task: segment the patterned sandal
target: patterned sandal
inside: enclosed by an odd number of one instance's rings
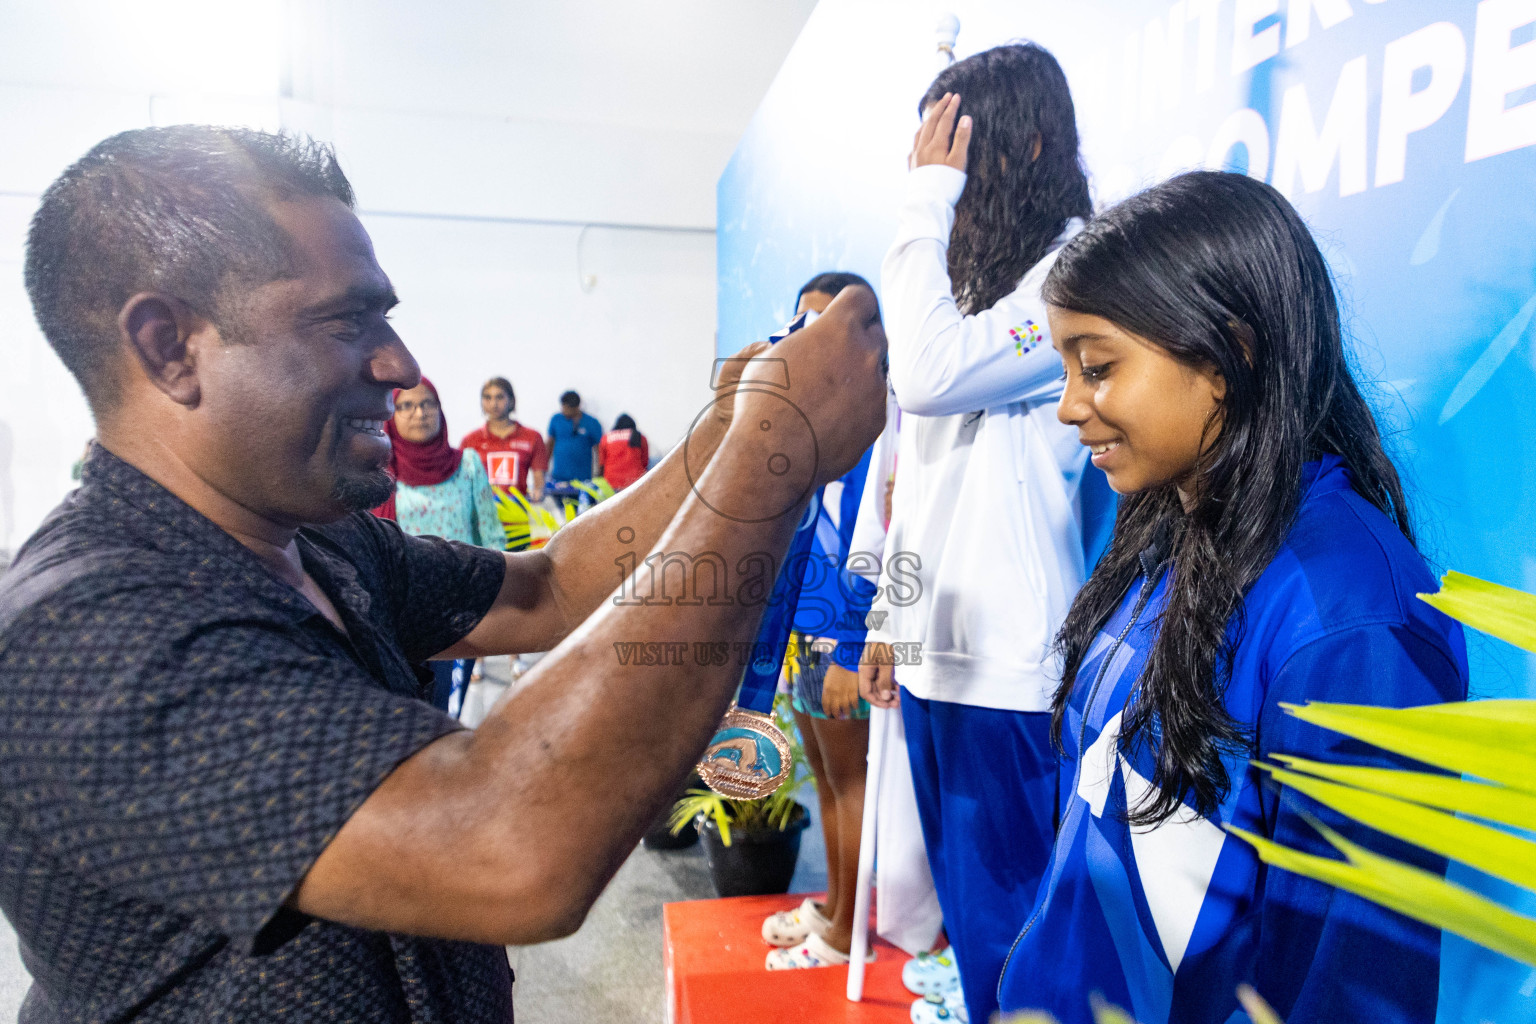
[[[848,965],[851,957],[832,948],[818,935],[813,933],[802,943],[790,948],[772,950],[767,954],[765,967],[769,971]],[[866,962],[873,962],[876,956],[872,948],[866,955]]]
[[[830,921],[817,910],[814,899],[808,896],[799,906],[791,910],[778,912],[765,919],[762,926],[762,937],[770,945],[781,947],[795,946],[803,942],[812,934],[822,935],[830,926]]]
[[[969,1024],[968,1012],[958,989],[946,994],[930,993],[912,1004],[910,1014],[911,1024]]]
[[[902,984],[915,995],[926,995],[930,993],[944,993],[951,989],[958,989],[960,984],[958,969],[951,947],[947,946],[935,953],[920,953],[902,968]]]

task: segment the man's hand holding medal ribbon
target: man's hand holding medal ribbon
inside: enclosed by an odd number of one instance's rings
[[[843,333],[857,354],[869,356],[877,332],[879,358],[871,373],[812,358],[836,355],[835,342],[814,314],[800,314],[767,345],[753,346],[755,359],[743,366],[735,391],[735,425],[750,432],[753,425],[771,449],[763,464],[768,476],[783,479],[786,493],[800,487],[789,506],[802,511],[761,622],[753,655],[746,667],[736,703],[728,711],[699,764],[700,778],[723,796],[751,799],[768,795],[786,780],[791,767],[788,741],[769,714],[802,580],[801,568],[813,536],[820,503],[821,485],[844,474],[861,457],[874,435],[857,449],[835,444],[822,453],[816,421],[795,399],[806,401],[820,415],[830,385],[847,387],[849,399],[884,400],[884,338],[872,293],[852,288],[826,309],[827,326]],[[796,375],[812,374],[808,388],[795,392]],[[842,441],[828,433],[828,442]]]

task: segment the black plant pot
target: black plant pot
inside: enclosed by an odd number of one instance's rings
[[[731,830],[732,843],[728,847],[722,842],[716,822],[710,816],[700,816],[697,821],[713,883],[718,896],[725,897],[787,893],[795,869],[803,831],[809,823],[810,816],[803,806],[798,804],[784,830],[770,828],[765,831],[747,831],[733,826]]]
[[[648,850],[674,850],[689,847],[697,843],[698,834],[694,820],[688,821],[676,835],[672,834],[669,824],[674,804],[685,795],[690,788],[703,787],[703,783],[696,773],[691,775],[678,792],[674,800],[663,809],[642,838],[642,844]]]

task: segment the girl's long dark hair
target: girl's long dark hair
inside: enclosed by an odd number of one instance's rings
[[[1315,241],[1291,205],[1275,189],[1241,174],[1194,172],[1173,178],[1111,208],[1063,248],[1044,285],[1043,296],[1053,306],[1097,316],[1160,346],[1180,362],[1222,374],[1226,390],[1188,514],[1172,484],[1121,497],[1112,543],[1076,598],[1057,640],[1065,671],[1053,705],[1053,731],[1059,745],[1068,696],[1088,647],[1140,572],[1139,553],[1163,538],[1172,574],[1158,634],[1122,723],[1121,744],[1127,750],[1143,745],[1155,753],[1154,792],[1128,815],[1134,825],[1152,825],[1174,815],[1187,797],[1200,815],[1213,814],[1232,785],[1222,757],[1244,750],[1252,741],[1223,703],[1235,645],[1242,636],[1242,600],[1277,552],[1292,525],[1300,499],[1305,463],[1327,453],[1342,457],[1357,492],[1392,518],[1411,543],[1414,535],[1399,478],[1347,363],[1332,277]]]
[[[973,117],[965,187],[958,202],[948,250],[948,268],[954,296],[963,314],[982,312],[1013,291],[1026,272],[1043,257],[1071,218],[1087,218],[1093,212],[1088,182],[1080,160],[1074,105],[1064,72],[1050,52],[1030,42],[987,49],[952,65],[938,75],[919,103],[920,113],[947,93],[961,94],[961,114]]]
[[[615,421],[613,429],[618,430],[627,429],[631,431],[628,443],[629,447],[640,448],[643,442],[643,436],[639,431],[632,417],[626,413],[620,415]]]

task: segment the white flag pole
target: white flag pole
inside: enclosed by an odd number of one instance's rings
[[[872,708],[865,793],[862,819],[853,926],[846,993],[847,1000],[861,1002],[869,939],[869,906],[876,849],[879,790],[888,731],[892,723],[892,716],[901,712],[897,709]]]

